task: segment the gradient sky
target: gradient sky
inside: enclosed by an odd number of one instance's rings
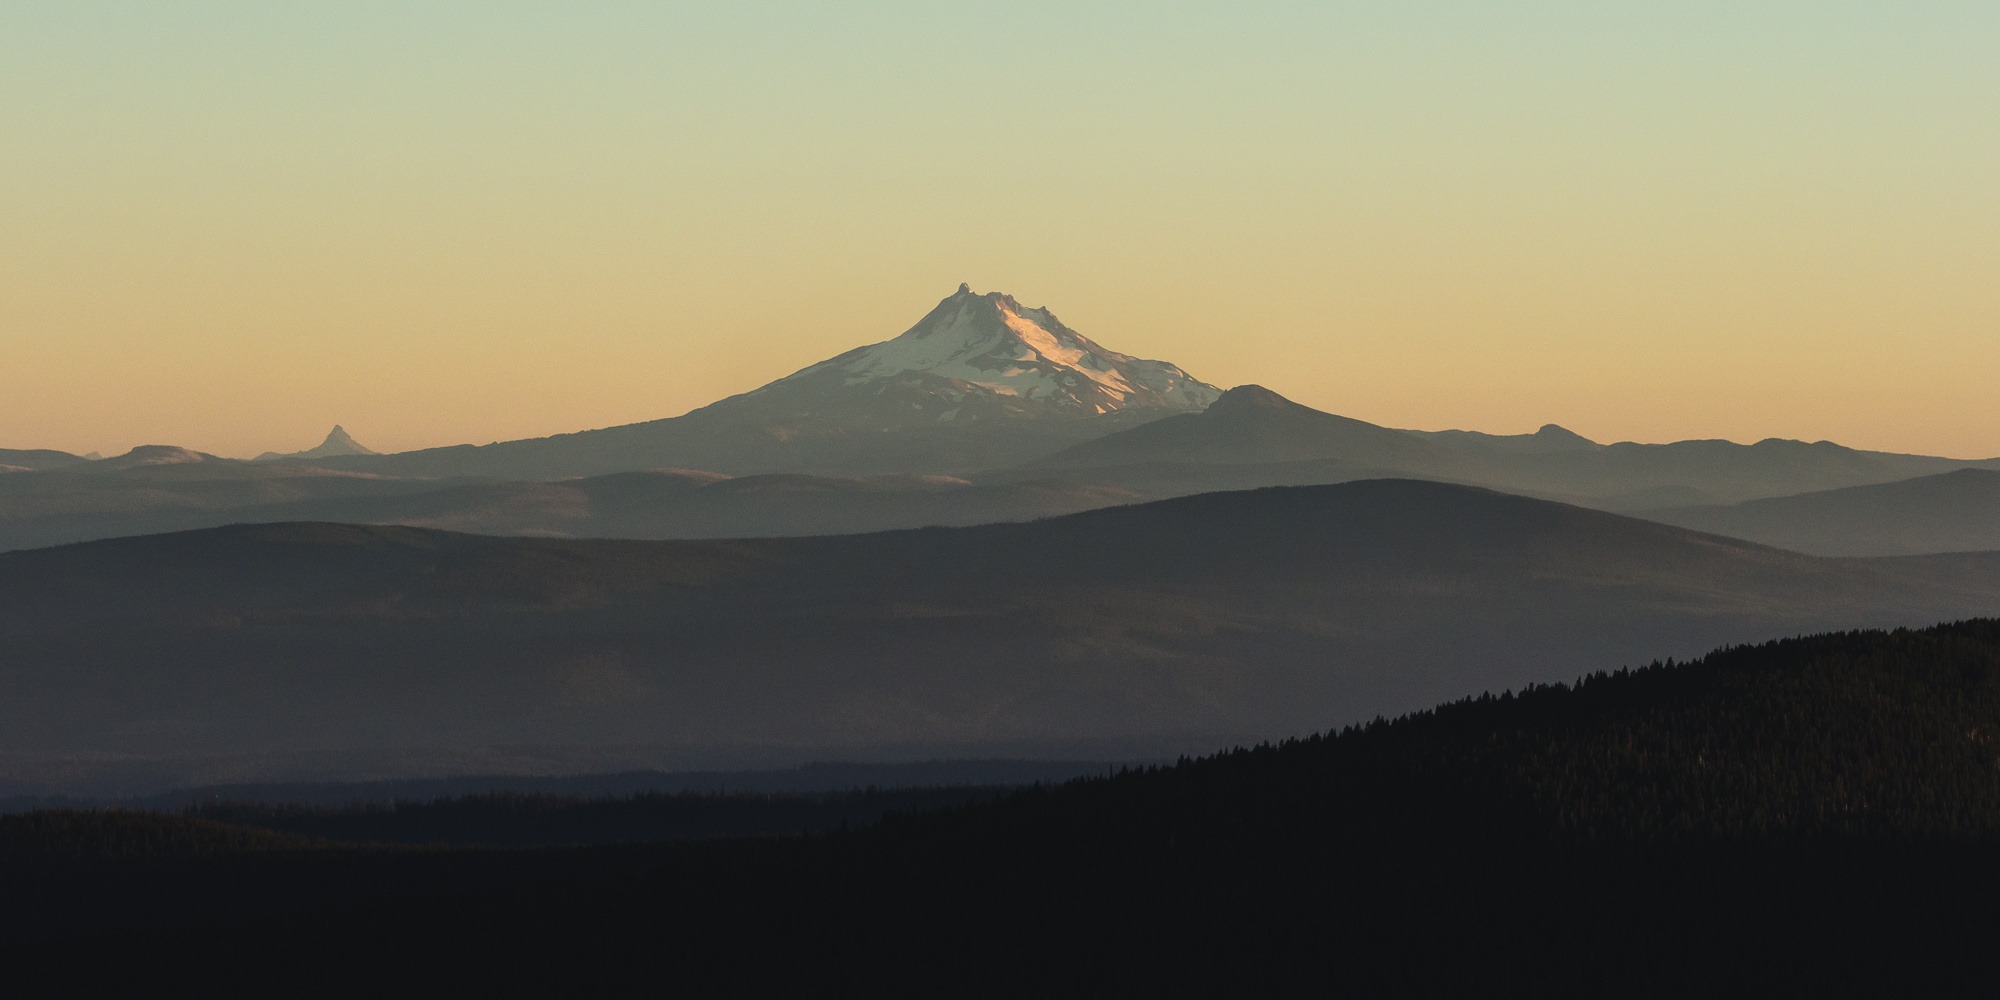
[[[1119,3],[97,3],[11,0],[0,7],[0,446],[111,452],[169,442],[234,456],[311,447],[336,421],[378,450],[533,436],[673,415],[904,329],[961,282],[1010,292],[1118,351],[1171,360],[1221,386],[1256,381],[1313,406],[1393,426],[1523,432],[1552,420],[1599,440],[1826,438],[1861,447],[1985,457],[2000,447],[2000,2]]]

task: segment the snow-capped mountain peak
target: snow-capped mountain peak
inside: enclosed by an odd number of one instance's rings
[[[927,389],[952,401],[990,400],[1011,410],[1084,416],[1128,408],[1203,409],[1221,393],[1169,363],[1141,359],[1107,349],[1064,325],[1048,309],[1024,307],[1011,296],[1000,293],[977,294],[963,284],[913,327],[892,340],[859,348],[804,370],[770,387],[805,381],[826,385],[836,375],[844,388],[887,382]]]

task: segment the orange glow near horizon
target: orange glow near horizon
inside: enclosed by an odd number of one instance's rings
[[[706,12],[357,4],[305,14],[237,3],[106,16],[30,1],[0,17],[0,447],[106,452],[165,442],[236,457],[314,446],[335,422],[378,451],[527,437],[671,416],[901,331],[959,283],[1011,292],[1114,350],[1172,361],[1218,386],[1258,382],[1308,405],[1391,426],[1523,432],[1553,421],[1599,441],[1786,437],[1971,458],[2000,456],[2000,125],[1999,7],[1840,2],[1751,12],[1715,2],[1630,14],[1572,1],[1509,14],[1470,5],[1192,7],[1145,18],[1032,3],[922,13],[762,3]]]

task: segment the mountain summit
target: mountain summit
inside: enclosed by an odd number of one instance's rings
[[[335,425],[320,446],[300,454],[303,457],[323,457],[335,455],[378,454],[359,443],[346,432],[342,426]]]
[[[469,475],[548,479],[663,467],[695,468],[730,474],[813,473],[834,475],[965,473],[1013,466],[1107,434],[1177,414],[1199,413],[1222,394],[1174,365],[1112,351],[1067,327],[1047,309],[1025,307],[1008,294],[975,292],[963,285],[894,339],[856,348],[762,386],[671,418],[535,439],[335,459],[336,467],[406,475]]]
[[[1090,416],[1128,408],[1197,412],[1220,397],[1220,389],[1194,379],[1177,366],[1111,351],[1062,324],[1048,309],[1024,307],[1010,295],[996,292],[979,295],[962,283],[957,293],[944,299],[912,328],[892,340],[861,347],[805,369],[750,395],[783,394],[807,387],[816,392],[890,396],[917,409],[936,422],[992,416]]]
[[[362,445],[349,435],[341,425],[335,425],[322,443],[315,448],[293,453],[266,452],[257,457],[256,461],[266,461],[280,459],[316,459],[343,456],[374,455],[378,453]]]

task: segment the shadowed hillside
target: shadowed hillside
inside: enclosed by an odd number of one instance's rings
[[[1474,691],[1568,677],[1593,667],[1765,636],[1869,624],[1918,624],[2000,610],[2000,557],[1875,563],[1817,559],[1553,503],[1434,483],[1378,481],[1207,495],[1020,524],[804,539],[663,543],[489,538],[410,529],[307,524],[240,527],[0,554],[0,758],[21,788],[84,759],[291,755],[379,752],[409,753],[403,773],[427,773],[429,756],[489,747],[657,748],[644,766],[677,766],[676,753],[735,767],[838,757],[888,760],[949,756],[1142,756],[1304,731]],[[292,777],[250,770],[227,780]]]
[[[2000,471],[1967,469],[1897,482],[1744,502],[1731,506],[1686,507],[1644,511],[1642,516],[1652,520],[1743,538],[1807,553],[1841,556],[1872,556],[2000,550]]]

